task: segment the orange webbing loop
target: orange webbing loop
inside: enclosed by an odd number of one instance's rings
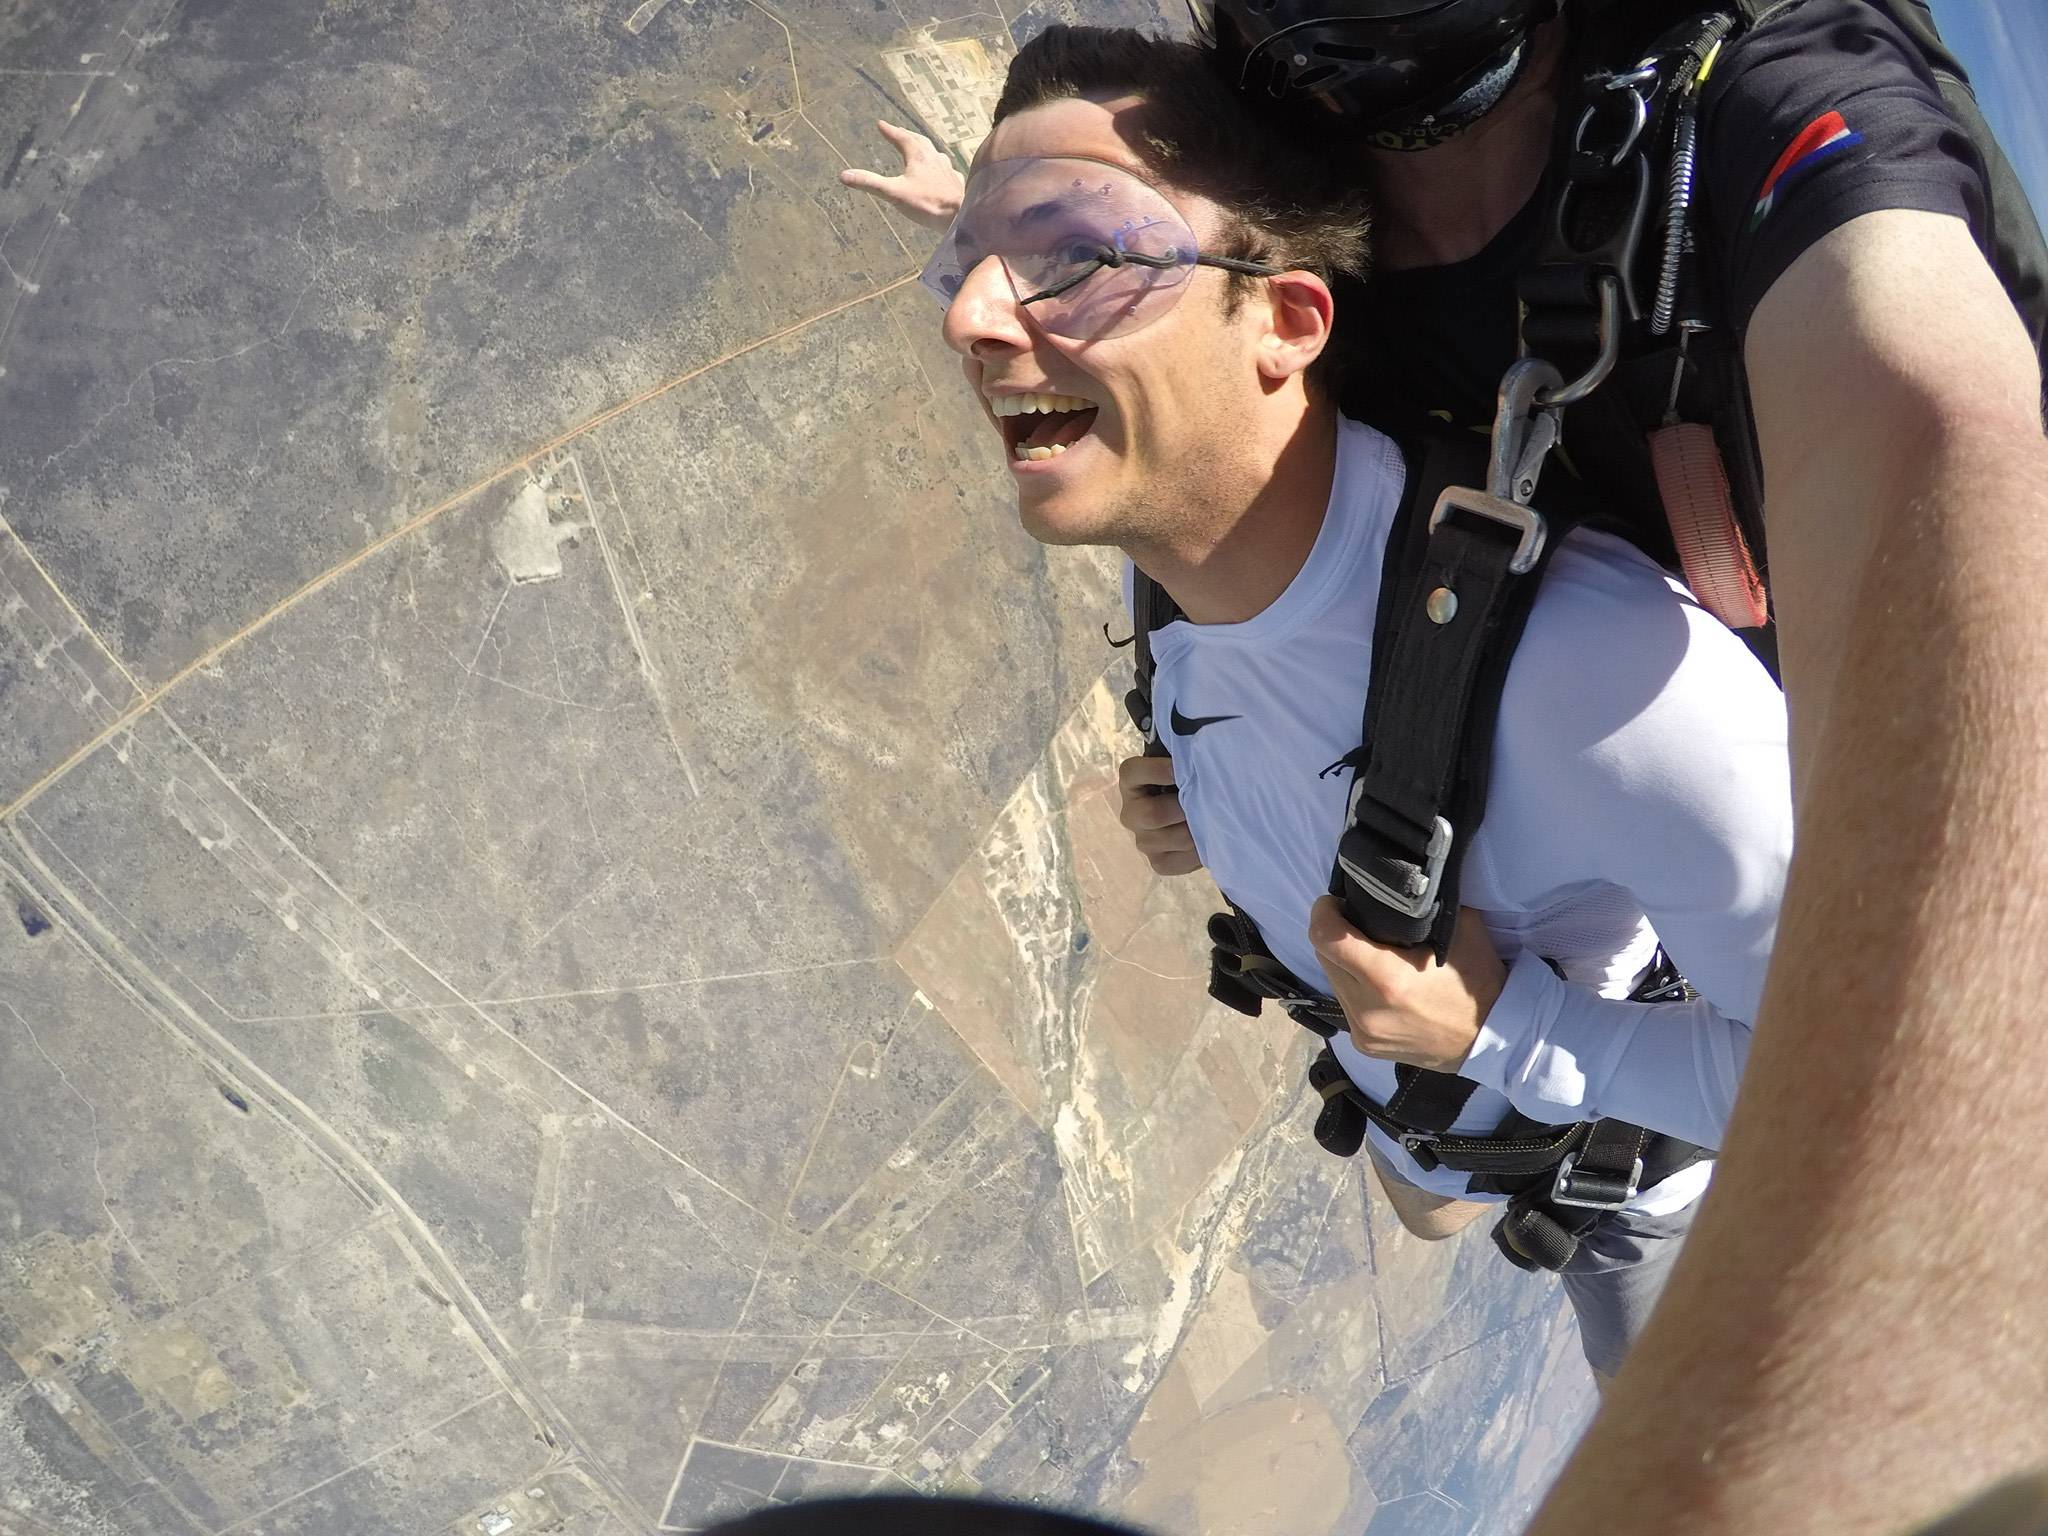
[[[1650,433],[1652,460],[1676,549],[1687,581],[1699,603],[1729,627],[1739,629],[1760,627],[1768,621],[1768,594],[1736,516],[1725,468],[1711,427],[1697,423],[1677,423]]]

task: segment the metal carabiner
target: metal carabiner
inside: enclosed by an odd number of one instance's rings
[[[1613,151],[1609,161],[1609,169],[1619,169],[1634,149],[1649,124],[1649,107],[1647,98],[1633,85],[1610,80],[1609,88],[1623,91],[1634,105],[1628,128],[1619,146]],[[1605,103],[1598,100],[1586,108],[1580,119],[1575,133],[1573,149],[1575,154],[1586,154],[1586,135]]]
[[[1598,331],[1600,352],[1584,374],[1570,383],[1545,392],[1538,403],[1548,408],[1559,409],[1576,404],[1590,396],[1611,374],[1620,357],[1622,292],[1620,278],[1611,274],[1599,277],[1600,314]]]
[[[1531,501],[1544,464],[1561,438],[1560,407],[1549,398],[1562,390],[1563,376],[1553,364],[1538,358],[1522,358],[1508,368],[1499,389],[1487,490],[1495,498],[1526,506]]]

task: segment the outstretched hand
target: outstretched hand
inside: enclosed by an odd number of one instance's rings
[[[895,176],[858,168],[843,169],[838,178],[843,185],[866,191],[922,225],[942,230],[951,222],[964,196],[965,181],[951,161],[924,135],[878,120],[878,129],[902,155],[903,171]]]
[[[1471,909],[1460,909],[1447,963],[1439,963],[1429,948],[1403,949],[1375,944],[1346,919],[1337,898],[1325,895],[1312,907],[1308,935],[1349,1023],[1352,1040],[1363,1055],[1437,1071],[1455,1071],[1469,1055],[1483,1023],[1505,985],[1506,970],[1483,924]]]

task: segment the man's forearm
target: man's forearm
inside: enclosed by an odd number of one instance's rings
[[[1710,1148],[1719,1147],[1749,1050],[1750,1026],[1721,1015],[1710,1000],[1650,1003],[1607,997],[1556,976],[1542,959],[1525,950],[1511,969],[1508,981],[1458,1074],[1505,1095],[1517,1110],[1540,1122],[1615,1118]]]
[[[1836,573],[1856,585],[1834,643],[1788,648],[1787,677],[1801,766],[1797,847],[1756,1039],[1715,1184],[1663,1303],[1533,1532],[1574,1534],[1604,1516],[1667,1533],[1900,1532],[1997,1476],[2048,1458],[2048,1308],[2038,1293],[2048,1254],[2039,1149],[2048,1138],[2048,1029],[2036,1016],[2048,952],[2048,459],[2038,436],[1948,430],[1870,505],[1868,558]],[[1827,608],[1826,596],[1779,590],[1787,616]]]

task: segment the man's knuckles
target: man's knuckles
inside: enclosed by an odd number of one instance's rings
[[[1389,1005],[1399,1006],[1399,998],[1416,974],[1412,967],[1402,962],[1398,952],[1376,944],[1350,925],[1331,898],[1323,898],[1331,904],[1327,910],[1319,903],[1310,918],[1309,939],[1321,958],[1371,986]]]
[[[1120,818],[1127,829],[1136,832],[1150,831],[1185,825],[1185,817],[1176,794],[1128,799],[1120,810]]]
[[[1135,834],[1133,841],[1140,851],[1150,855],[1191,851],[1193,847],[1193,839],[1184,824],[1170,827],[1143,830]]]
[[[1119,785],[1127,794],[1141,786],[1170,785],[1176,781],[1172,758],[1152,755],[1142,755],[1125,758],[1118,765]]]
[[[1389,1028],[1394,1022],[1394,1016],[1376,1009],[1361,1013],[1350,1019],[1350,1032],[1353,1043],[1361,1053],[1378,1059],[1389,1058],[1395,1049],[1395,1037]]]
[[[1343,916],[1341,907],[1334,897],[1323,896],[1312,905],[1308,928],[1308,937],[1312,946],[1324,957],[1341,961],[1348,941],[1363,938]]]

